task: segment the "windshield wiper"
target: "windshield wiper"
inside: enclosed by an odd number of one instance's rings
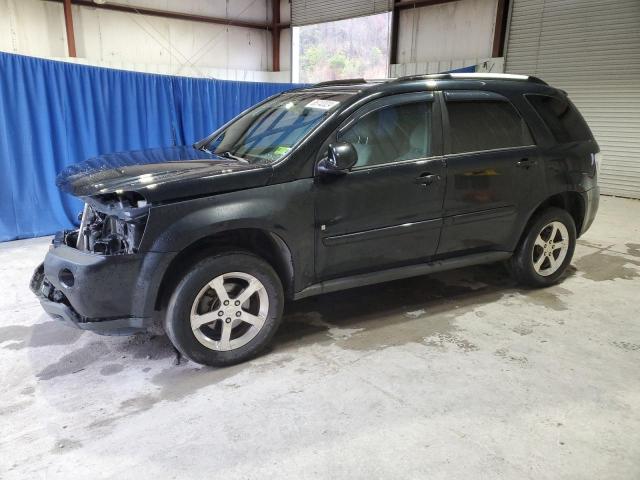
[[[198,149],[196,150],[202,151],[208,154],[212,154],[212,152],[206,148],[206,144],[200,145],[197,144],[197,143],[193,143],[193,148]]]
[[[237,160],[249,164],[247,163],[251,163],[249,161],[243,158],[233,155],[230,151],[226,151],[218,154],[217,155],[227,158]]]

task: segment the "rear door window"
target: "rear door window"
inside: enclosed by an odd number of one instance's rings
[[[557,142],[563,143],[574,141],[584,141],[592,139],[591,133],[585,121],[575,107],[568,101],[555,97],[540,95],[528,94],[526,98],[547,125]]]
[[[452,153],[458,153],[473,152],[533,145],[534,143],[530,133],[528,127],[518,112],[508,100],[492,99],[484,99],[494,97],[482,94],[476,99],[471,95],[459,95],[455,92],[446,96],[449,121]]]

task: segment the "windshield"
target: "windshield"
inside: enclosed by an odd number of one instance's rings
[[[302,92],[281,95],[259,106],[236,119],[203,147],[209,152],[225,156],[238,157],[252,163],[273,163],[286,154],[301,141],[306,134],[334,111],[352,93]]]

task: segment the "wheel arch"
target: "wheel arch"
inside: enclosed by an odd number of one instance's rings
[[[574,191],[565,191],[551,195],[544,200],[531,212],[523,230],[518,240],[518,246],[527,233],[532,221],[538,213],[550,207],[555,207],[560,208],[568,212],[572,217],[575,224],[577,237],[579,237],[584,223],[586,208],[585,200],[580,192]]]
[[[164,273],[155,297],[154,308],[157,311],[163,310],[168,303],[170,295],[184,273],[193,265],[200,260],[219,252],[229,250],[243,250],[253,253],[269,263],[277,273],[282,283],[286,298],[292,298],[294,287],[294,270],[292,253],[286,242],[276,233],[260,228],[237,228],[219,232],[199,238],[182,249],[171,261]]]

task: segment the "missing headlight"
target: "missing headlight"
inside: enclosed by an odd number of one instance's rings
[[[112,194],[86,198],[87,202],[83,211],[80,228],[77,232],[76,236],[68,235],[66,241],[67,245],[75,244],[79,249],[102,255],[112,255],[137,253],[147,220],[149,207],[144,198],[137,194],[129,192],[125,194]]]

